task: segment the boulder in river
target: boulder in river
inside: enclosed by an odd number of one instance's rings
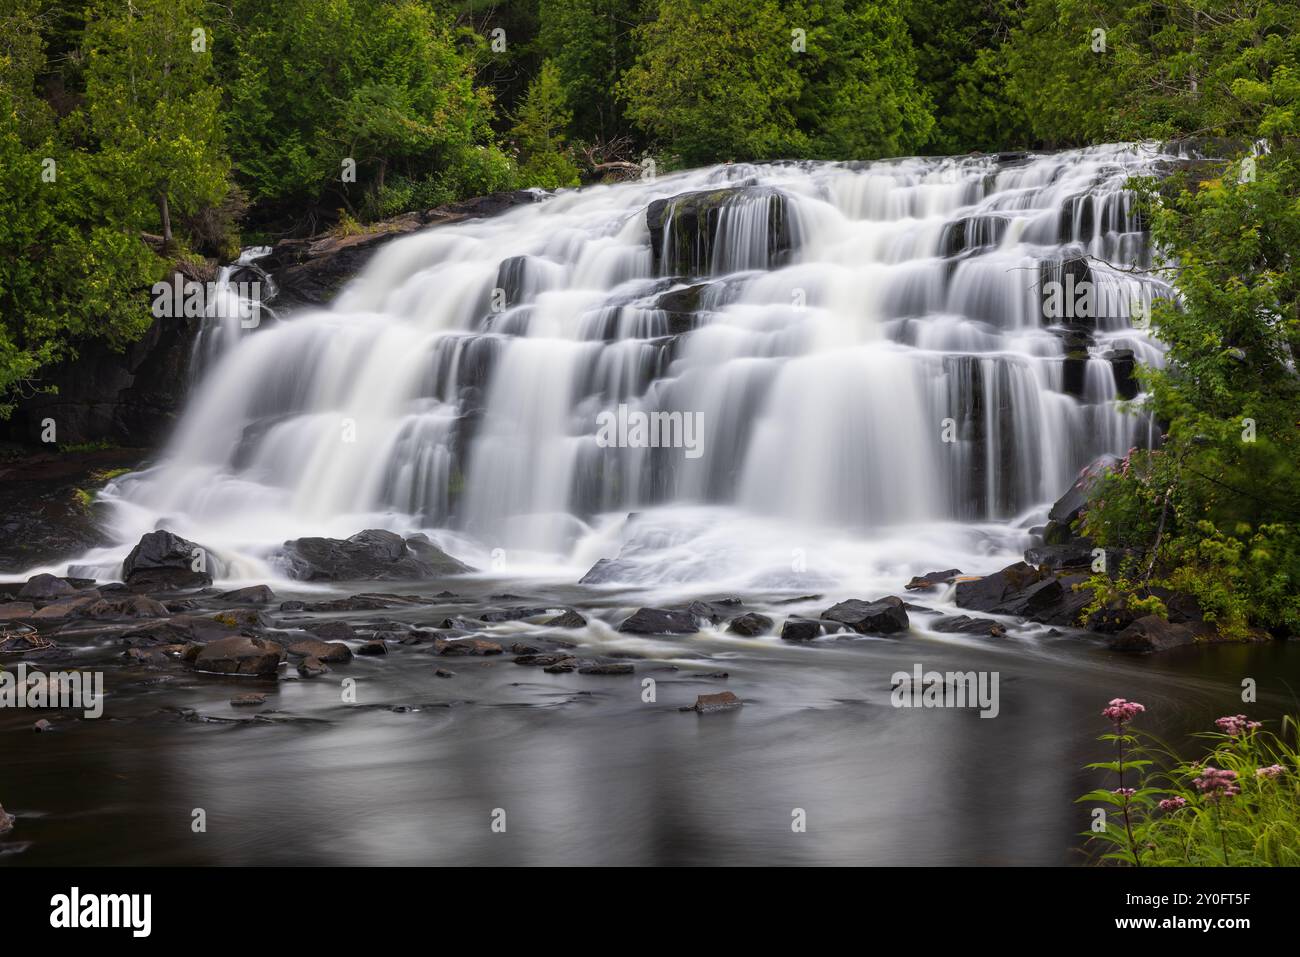
[[[0,806],[0,836],[12,830],[16,820],[15,816],[6,812],[2,806]]]
[[[196,670],[203,672],[233,675],[269,677],[277,673],[281,659],[282,647],[268,640],[244,635],[236,635],[209,642],[203,646],[194,662]]]
[[[46,601],[74,594],[77,590],[65,580],[53,575],[42,573],[30,578],[17,593],[18,598]]]
[[[581,628],[587,626],[587,619],[576,611],[570,609],[557,616],[550,619],[543,623],[546,627],[570,629],[575,628]]]
[[[963,615],[941,617],[929,623],[929,627],[941,633],[958,633],[992,637],[1001,637],[1006,635],[1006,627],[1001,623],[992,619],[977,618]]]
[[[699,625],[695,615],[687,611],[645,607],[639,609],[621,623],[618,628],[619,632],[648,635],[691,634],[699,632]]]
[[[1194,644],[1197,639],[1196,631],[1189,625],[1170,622],[1156,615],[1147,615],[1136,620],[1111,638],[1107,646],[1113,650],[1134,653],[1148,653],[1164,651]]]
[[[166,530],[158,530],[144,535],[128,555],[123,565],[123,577],[126,584],[136,589],[189,589],[211,585],[213,579],[208,567],[214,559],[203,547]]]
[[[692,710],[700,714],[713,713],[737,709],[743,705],[743,701],[731,691],[724,691],[714,694],[706,694],[697,696],[696,703],[690,708],[684,710]]]
[[[1082,470],[1069,490],[1054,504],[1049,513],[1049,520],[1061,526],[1069,527],[1078,519],[1091,497],[1093,487],[1104,472],[1120,464],[1120,459],[1113,455],[1103,455],[1092,462]]]
[[[292,578],[308,581],[355,581],[364,580],[387,581],[427,579],[473,571],[469,567],[444,552],[423,535],[405,538],[388,530],[368,529],[344,540],[315,537],[302,538],[285,542],[281,552],[281,559]]]
[[[954,568],[945,570],[930,572],[920,576],[914,576],[904,587],[908,590],[927,590],[951,582],[962,575],[961,570]]]
[[[349,661],[353,656],[349,647],[344,643],[337,641],[323,641],[317,638],[308,638],[289,645],[287,650],[290,655],[301,657],[313,657],[323,662],[332,663],[339,663]]]
[[[728,624],[727,631],[734,634],[751,637],[763,634],[771,630],[773,626],[773,620],[765,615],[751,612],[732,619]]]
[[[812,641],[825,631],[823,622],[814,619],[800,618],[789,618],[783,624],[780,636],[782,640],[791,641]]]
[[[854,631],[864,634],[893,634],[906,631],[910,624],[903,600],[894,595],[871,602],[854,599],[840,602],[821,614],[822,621],[829,621],[844,625]]]
[[[267,585],[259,584],[221,593],[217,596],[218,600],[242,604],[269,604],[277,599],[274,593]]]

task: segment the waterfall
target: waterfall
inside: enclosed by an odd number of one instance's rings
[[[833,163],[734,164],[561,193],[494,218],[438,227],[386,244],[329,309],[302,311],[212,349],[175,434],[154,468],[116,480],[104,493],[122,549],[98,557],[110,567],[139,535],[160,525],[244,559],[248,575],[274,572],[261,562],[283,539],[312,534],[347,536],[366,526],[424,531],[474,565],[502,553],[575,579],[596,557],[618,558],[624,576],[644,582],[722,578],[781,586],[803,558],[834,578],[863,563],[882,569],[993,551],[1000,526],[1017,535],[1095,456],[1151,443],[1152,423],[1120,409],[1123,360],[1159,364],[1162,350],[1135,316],[1172,290],[1129,268],[1149,262],[1149,243],[1125,182],[1177,159],[1151,146],[1116,145],[1059,153]],[[699,429],[699,450],[600,440],[599,422],[612,415]]]

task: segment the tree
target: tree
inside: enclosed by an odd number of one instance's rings
[[[640,22],[637,0],[542,0],[539,7],[540,25],[537,46],[557,70],[571,116],[570,129],[574,136],[589,142],[607,142],[628,132],[628,124],[616,95],[618,81],[633,59],[633,31]]]
[[[122,175],[131,169],[118,154],[99,154],[73,148],[59,139],[55,116],[35,94],[37,79],[47,68],[37,4],[10,0],[0,15],[0,418],[7,418],[18,395],[35,388],[42,368],[72,355],[81,341],[97,337],[119,346],[138,338],[151,323],[144,290],[161,274],[161,263],[140,240],[141,205],[124,191]]]
[[[239,14],[245,25],[236,43],[229,119],[239,172],[256,201],[290,215],[301,215],[302,207],[329,200],[352,206],[362,190],[383,194],[394,170],[408,183],[430,181],[450,198],[471,190],[503,188],[511,175],[510,165],[492,143],[490,93],[474,83],[475,50],[461,45],[449,19],[417,0],[285,0],[277,4],[247,3]]]
[[[692,165],[729,160],[747,160],[805,154],[808,140],[796,125],[795,108],[803,91],[788,19],[775,0],[660,0],[656,19],[637,28],[636,39],[640,53],[619,84],[619,94],[627,104],[627,115],[648,135]]]
[[[578,169],[563,150],[563,129],[570,123],[570,117],[564,106],[564,96],[558,68],[550,61],[544,61],[537,76],[530,85],[524,101],[516,115],[512,135],[519,149],[521,181],[526,185],[552,189],[579,185]]]
[[[89,64],[86,80],[88,134],[112,155],[122,178],[121,186],[128,194],[138,194],[155,203],[164,244],[172,243],[173,208],[192,213],[221,201],[228,191],[229,162],[223,150],[220,117],[221,91],[214,83],[208,30],[203,24],[201,0],[98,0],[90,9],[83,46]]]

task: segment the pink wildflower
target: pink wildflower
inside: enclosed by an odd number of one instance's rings
[[[1186,799],[1180,796],[1170,798],[1159,801],[1158,808],[1162,811],[1171,812],[1181,809],[1187,805]]]
[[[1256,777],[1260,778],[1275,779],[1284,773],[1284,769],[1281,765],[1275,764],[1268,767],[1263,767],[1256,770]]]
[[[1248,720],[1247,716],[1243,714],[1232,716],[1227,716],[1216,719],[1215,724],[1222,731],[1231,736],[1239,736],[1244,732],[1252,731],[1261,727],[1261,722]]]
[[[1139,714],[1145,711],[1145,707],[1139,703],[1117,698],[1110,701],[1107,708],[1103,710],[1102,715],[1120,728]]]
[[[1237,773],[1231,770],[1223,769],[1217,769],[1207,766],[1193,782],[1196,787],[1207,795],[1211,799],[1218,795],[1231,796],[1241,793],[1237,783]]]

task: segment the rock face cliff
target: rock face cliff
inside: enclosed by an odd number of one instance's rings
[[[137,448],[155,447],[168,436],[189,388],[191,361],[203,320],[195,318],[156,318],[142,338],[119,352],[97,340],[80,345],[76,358],[50,368],[34,385],[56,389],[22,399],[9,420],[0,422],[0,439],[39,447],[47,418],[56,423],[56,443],[62,446],[101,442]],[[542,194],[523,190],[492,194],[402,215],[367,228],[365,232],[344,236],[327,235],[280,241],[258,264],[273,282],[277,292],[271,303],[276,310],[325,305],[378,247],[393,239],[435,225],[494,215],[517,205],[536,201]],[[215,270],[197,270],[187,267],[181,270],[187,279],[204,282],[215,279]]]

